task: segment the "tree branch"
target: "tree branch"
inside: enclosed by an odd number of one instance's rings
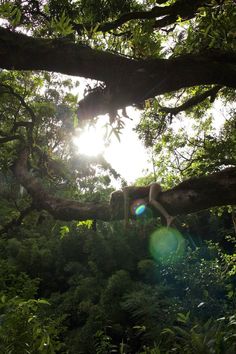
[[[87,46],[72,43],[63,39],[47,39],[35,38],[0,27],[0,42],[1,46],[0,67],[9,70],[43,70],[57,72],[75,76],[80,76],[101,81],[106,81],[112,79],[111,70],[118,76],[119,69],[116,65],[125,66],[123,65],[133,66],[133,61],[122,56],[93,49]]]
[[[214,84],[236,88],[236,59],[234,54],[231,55],[223,53],[217,55],[206,52],[205,53],[182,56],[172,59],[163,59],[147,60],[139,61],[140,65],[135,71],[129,71],[123,76],[121,70],[119,79],[116,81],[117,85],[110,85],[105,88],[90,93],[79,103],[78,115],[80,119],[90,119],[99,114],[104,114],[110,111],[114,111],[125,106],[139,104],[145,100],[165,93],[178,90],[184,88],[207,84]],[[216,89],[212,90],[209,94],[214,94]],[[206,99],[204,94],[200,99]]]
[[[6,136],[2,138],[0,138],[0,144],[6,143],[14,140],[20,140],[23,138],[19,135],[15,135],[11,136]]]
[[[42,185],[39,180],[30,174],[27,168],[28,155],[29,155],[28,149],[21,151],[21,152],[12,169],[15,176],[19,182],[26,189],[33,199],[33,204],[37,207],[38,211],[43,209],[47,211],[53,216],[58,219],[65,220],[74,220],[72,219],[80,220],[95,219],[110,220],[110,214],[109,205],[102,203],[81,203],[79,202],[56,197],[47,192]]]
[[[197,105],[202,102],[207,98],[210,97],[212,103],[215,99],[217,94],[222,87],[223,86],[216,86],[200,94],[196,95],[185,102],[179,106],[175,107],[160,107],[161,111],[175,115],[192,107]]]
[[[236,57],[235,53],[207,51],[203,53],[183,55],[177,58],[159,59],[135,60],[107,52],[97,50],[84,46],[71,43],[66,41],[34,38],[21,34],[12,32],[0,27],[0,40],[1,46],[0,67],[11,70],[46,70],[98,80],[106,83],[106,87],[90,92],[80,103],[78,113],[80,119],[91,119],[97,115],[115,111],[126,106],[136,104],[154,96],[192,86],[216,84],[236,88]]]
[[[77,220],[98,219],[106,221],[114,219],[122,219],[124,212],[124,203],[123,192],[119,191],[112,193],[111,199],[110,203],[81,203],[77,201],[64,199],[56,197],[47,192],[39,181],[35,177],[31,175],[27,169],[28,151],[27,148],[20,153],[13,167],[13,172],[19,183],[23,185],[33,199],[33,204],[36,205],[38,210],[44,209],[57,219],[64,220]],[[181,183],[175,187],[162,193],[158,198],[161,204],[173,215],[177,215],[190,213],[217,206],[236,204],[236,168],[229,168],[222,171],[206,176],[190,179]],[[149,189],[146,187],[131,187],[130,192],[131,199],[143,198],[147,200]]]
[[[12,95],[18,99],[23,107],[24,107],[29,114],[33,123],[35,120],[35,116],[34,112],[30,106],[29,106],[21,95],[15,92],[11,86],[1,83],[0,84],[0,94],[8,94]]]
[[[207,0],[200,0],[194,1],[190,0],[179,0],[174,3],[170,5],[164,7],[154,6],[151,10],[147,11],[135,11],[123,14],[117,19],[109,22],[103,23],[96,27],[96,32],[106,32],[117,29],[126,23],[132,20],[142,20],[160,18],[162,18],[154,22],[154,28],[161,28],[169,25],[175,22],[180,17],[186,20],[194,17],[197,9],[205,4]],[[78,34],[84,33],[85,28],[88,32],[94,27],[89,23],[85,24],[73,24],[74,29],[76,30]]]

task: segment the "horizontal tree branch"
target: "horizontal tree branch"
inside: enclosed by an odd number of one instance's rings
[[[105,82],[106,86],[91,92],[80,102],[78,111],[79,119],[91,119],[97,115],[115,111],[126,106],[140,103],[147,99],[158,95],[188,87],[199,85],[207,85],[216,84],[236,88],[236,57],[235,53],[207,51],[203,53],[183,55],[176,58],[162,59],[135,60],[107,52],[97,50],[81,45],[75,44],[62,40],[57,40],[33,38],[0,27],[0,46],[1,50],[0,67],[11,70],[44,70],[93,79]]]
[[[206,51],[205,53],[182,56],[172,59],[165,59],[145,60],[140,63],[140,67],[133,71],[126,72],[126,75],[122,75],[122,69],[119,78],[112,86],[108,83],[106,88],[89,93],[79,104],[78,115],[80,119],[90,119],[100,114],[104,114],[111,111],[111,112],[129,105],[139,105],[147,99],[169,92],[176,91],[180,89],[196,86],[214,84],[221,86],[226,86],[236,88],[236,59],[234,53],[230,54],[223,53],[215,55],[215,53],[210,53]]]
[[[110,220],[110,209],[108,204],[104,203],[81,203],[77,201],[68,200],[61,198],[56,197],[47,192],[38,179],[29,173],[27,166],[29,152],[27,148],[21,152],[12,169],[14,174],[18,181],[27,191],[33,199],[33,205],[39,210],[43,209],[49,212],[53,216],[57,219],[64,220],[82,220],[93,219]]]
[[[0,137],[0,144],[6,143],[12,141],[16,140],[20,140],[23,138],[19,135],[15,135],[11,136],[8,136]]]
[[[97,50],[84,45],[71,43],[65,39],[44,39],[31,37],[20,33],[14,32],[0,26],[0,47],[1,51],[0,60],[0,67],[4,69],[13,70],[41,70],[57,72],[64,74],[83,77],[101,81],[105,81],[112,79],[111,70],[118,76],[119,69],[117,66],[123,67],[124,65],[133,66],[133,61],[127,58],[110,53]]]
[[[44,209],[57,219],[64,220],[78,220],[97,219],[105,221],[122,219],[124,212],[124,197],[122,191],[112,192],[110,203],[82,203],[78,201],[64,199],[56,197],[47,192],[38,179],[29,173],[27,166],[28,156],[29,154],[27,148],[20,153],[13,167],[13,172],[19,183],[26,189],[33,199],[33,204],[39,210]],[[181,183],[175,187],[160,194],[158,198],[159,202],[173,215],[178,215],[191,213],[213,207],[225,205],[232,205],[236,204],[236,168],[228,168],[224,170],[210,175],[190,179]],[[131,200],[142,198],[147,201],[149,191],[147,187],[130,187],[130,196]]]
[[[120,17],[113,21],[102,23],[96,27],[96,32],[106,32],[117,29],[126,23],[132,20],[144,20],[162,18],[154,22],[154,28],[161,28],[169,25],[175,22],[179,17],[187,20],[193,18],[198,8],[204,5],[208,1],[204,0],[194,0],[196,1],[188,0],[179,0],[172,4],[162,7],[158,6],[154,6],[151,10],[147,11],[135,11],[123,14]],[[85,30],[89,31],[93,29],[93,26],[89,23],[85,24],[73,24],[74,29],[80,34]]]

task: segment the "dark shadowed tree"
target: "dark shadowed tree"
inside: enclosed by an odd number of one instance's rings
[[[235,115],[231,115],[228,123],[220,137],[205,134],[204,139],[188,139],[188,135],[177,136],[169,128],[175,116],[185,111],[198,120],[199,129],[207,131],[208,127],[200,124],[200,119],[218,97],[231,107],[235,98],[236,78],[236,55],[235,38],[236,8],[234,0],[209,0],[131,1],[121,0],[57,1],[51,0],[42,2],[35,1],[4,1],[0,7],[0,17],[4,20],[0,28],[0,99],[1,119],[0,142],[2,150],[1,174],[12,171],[18,182],[25,190],[20,192],[25,198],[13,223],[19,224],[25,215],[33,209],[45,209],[56,218],[64,220],[100,219],[105,221],[123,218],[123,194],[119,191],[113,194],[111,203],[106,201],[107,194],[93,188],[93,182],[100,183],[109,193],[109,176],[104,174],[98,178],[92,164],[97,163],[102,170],[118,178],[116,173],[100,155],[98,161],[76,161],[75,154],[69,143],[75,127],[82,127],[85,122],[96,121],[98,115],[109,113],[111,127],[117,134],[128,119],[125,108],[131,105],[144,111],[138,130],[148,146],[154,146],[160,151],[164,145],[175,158],[175,163],[187,173],[182,176],[187,180],[161,194],[160,201],[173,215],[189,213],[215,206],[232,205],[236,203],[235,134]],[[73,83],[59,74],[95,80],[83,99],[78,100],[71,92]],[[83,178],[89,175],[94,178],[89,191],[90,201],[85,198],[83,192]],[[181,149],[186,143],[194,145],[194,153],[184,159],[180,159]],[[146,197],[138,187],[133,189],[133,198]],[[162,158],[159,169],[174,161]],[[122,118],[117,112],[122,109]]]

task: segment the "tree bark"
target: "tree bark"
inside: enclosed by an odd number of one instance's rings
[[[164,93],[178,90],[182,88],[200,85],[216,84],[236,88],[236,57],[234,53],[207,52],[196,54],[181,55],[177,58],[136,60],[110,53],[97,50],[81,45],[72,43],[62,40],[57,40],[34,38],[2,28],[0,28],[0,67],[9,70],[44,70],[93,79],[105,82],[106,86],[91,92],[80,102],[78,112],[79,120],[90,119],[100,114],[108,113],[127,106],[140,103],[147,99]]]
[[[96,219],[105,221],[118,220],[123,219],[124,211],[124,200],[122,191],[112,192],[110,203],[81,203],[77,201],[64,199],[53,196],[43,187],[39,180],[30,174],[27,168],[28,154],[28,150],[24,149],[20,154],[13,167],[13,172],[18,181],[28,192],[32,198],[34,207],[39,210],[44,209],[57,219],[68,221],[73,220],[79,220]],[[217,206],[232,205],[236,205],[236,168],[229,168],[207,176],[203,176],[186,180],[175,187],[160,194],[158,200],[166,209],[172,215],[178,215],[191,213]],[[131,200],[142,198],[147,201],[148,195],[148,188],[138,187],[131,187],[130,192]]]

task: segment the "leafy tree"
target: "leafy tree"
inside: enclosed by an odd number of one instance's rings
[[[235,138],[235,4],[231,0],[207,0],[83,1],[12,1],[2,1],[0,8],[0,16],[3,21],[0,28],[1,51],[0,62],[0,112],[1,118],[0,141],[0,210],[0,351],[8,353],[122,353],[215,352],[230,353],[235,351],[235,249],[233,224],[226,212],[222,211],[221,218],[202,209],[231,205],[231,212],[236,201]],[[140,195],[140,185],[149,183],[157,176],[168,190],[161,194],[160,200],[173,215],[179,214],[178,228],[184,235],[187,250],[175,263],[171,256],[165,264],[150,257],[149,236],[157,228],[156,220],[142,217],[126,231],[118,220],[123,218],[123,192],[114,192],[108,204],[108,198],[113,189],[111,183],[112,177],[125,183],[102,156],[88,159],[77,153],[70,142],[76,131],[82,132],[85,124],[94,125],[99,114],[108,113],[107,140],[111,132],[119,136],[128,118],[125,109],[130,104],[143,111],[136,130],[147,146],[152,149],[154,173],[138,180],[134,189],[134,199]],[[219,102],[224,105],[226,118],[219,131],[214,130],[214,110]],[[95,80],[86,87],[85,98],[77,95],[79,81],[72,76]],[[202,239],[213,239],[221,244],[205,243]]]
[[[144,109],[144,118],[140,124],[141,133],[149,145],[155,144],[156,137],[160,140],[155,149],[159,152],[161,140],[162,157],[158,166],[158,174],[163,175],[164,158],[170,161],[168,169],[174,163],[181,170],[185,171],[184,178],[221,170],[219,174],[213,174],[213,180],[200,179],[197,187],[191,182],[161,195],[161,201],[172,214],[191,212],[211,207],[235,203],[234,119],[230,117],[230,122],[218,138],[211,132],[208,120],[202,120],[204,112],[210,108],[217,96],[231,104],[235,96],[235,6],[232,1],[200,0],[194,2],[186,0],[166,1],[102,1],[96,2],[92,1],[47,1],[42,3],[37,1],[4,1],[0,8],[0,15],[5,21],[0,30],[2,49],[0,64],[3,70],[1,74],[1,100],[4,117],[0,141],[3,146],[4,168],[9,169],[13,162],[13,172],[18,181],[28,192],[37,208],[46,210],[58,219],[73,220],[101,219],[106,220],[122,218],[122,198],[114,193],[115,203],[120,206],[116,209],[103,202],[104,197],[92,187],[93,181],[101,183],[108,187],[109,180],[92,175],[90,191],[92,195],[85,200],[79,191],[75,193],[77,180],[83,190],[85,176],[77,168],[69,143],[75,127],[82,127],[85,121],[95,121],[98,114],[109,113],[111,129],[118,135],[124,124],[127,115],[123,109],[123,117],[118,117],[117,110],[132,105]],[[196,130],[205,130],[205,135],[198,138],[188,136],[187,157],[180,158],[186,139],[184,132],[175,136],[170,126],[173,116],[187,110],[197,119]],[[96,80],[95,86],[88,87],[86,96],[82,99],[71,93],[73,82],[54,73],[66,74]],[[209,182],[221,187],[216,199],[206,186]],[[193,190],[198,201],[185,200],[189,190]],[[114,175],[114,171],[101,159],[97,163]],[[82,162],[83,167],[93,175],[96,171]],[[67,198],[80,198],[80,202],[69,202]],[[172,186],[184,177],[182,175],[171,182]],[[39,182],[38,176],[43,178],[43,184]],[[18,224],[22,218],[21,213],[18,218]],[[173,204],[178,199],[180,203]]]

